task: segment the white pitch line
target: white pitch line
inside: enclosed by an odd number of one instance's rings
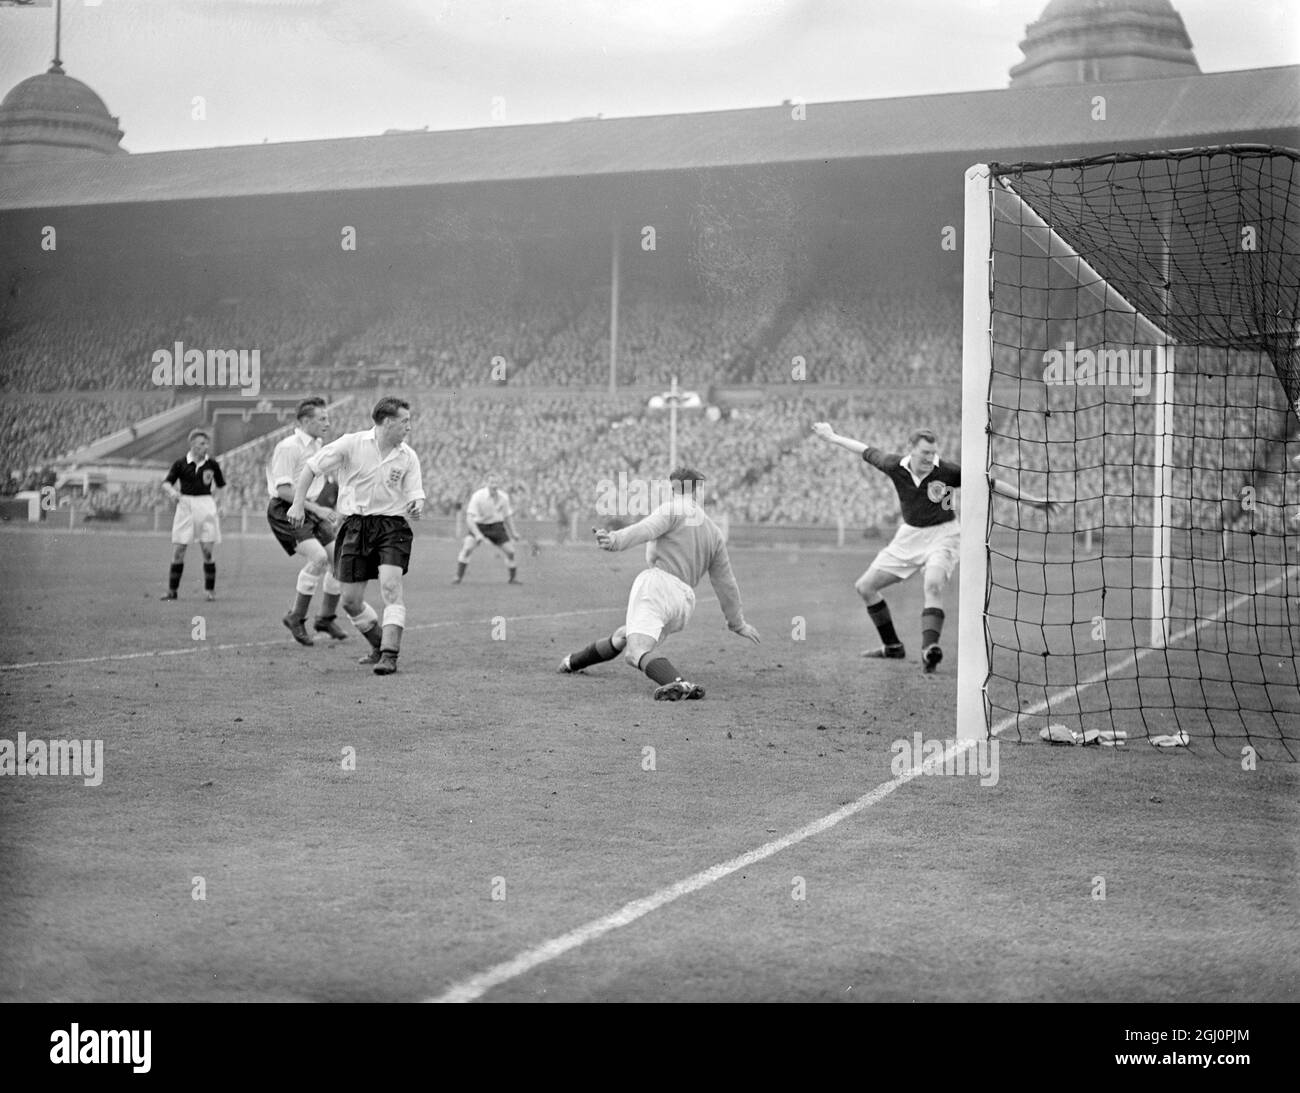
[[[199,643],[187,648],[159,650],[85,658],[4,664],[0,664],[0,671],[13,671],[31,668],[112,662],[160,656],[187,655],[206,650],[223,650],[266,647],[280,645],[289,646],[285,639],[281,639],[210,645]],[[458,621],[452,620],[406,626],[407,631],[429,630],[448,627],[493,624],[497,618],[503,618],[507,621],[530,621],[578,616],[623,610],[617,606],[613,607],[517,616],[497,616],[490,618]]]
[[[1054,695],[1050,695],[1016,714],[1005,718],[990,729],[990,736],[996,736],[1001,732],[1016,725],[1021,717],[1033,716],[1051,709],[1053,704],[1078,697],[1081,691],[1109,679],[1112,673],[1122,671],[1134,665],[1144,657],[1159,651],[1156,647],[1149,647],[1136,652],[1117,665],[1107,666],[1087,679],[1063,688]],[[1290,576],[1289,565],[1282,574],[1252,593],[1243,593],[1219,611],[1179,631],[1167,640],[1165,650],[1176,642],[1196,633],[1205,626],[1217,621],[1256,595],[1288,580]]]
[[[533,969],[606,934],[628,925],[662,907],[833,827],[880,801],[902,785],[923,773],[926,768],[946,763],[951,758],[975,745],[973,740],[950,741],[943,754],[915,766],[837,810],[764,845],[663,888],[649,896],[628,903],[613,913],[591,921],[523,952],[509,960],[451,986],[440,995],[425,1001],[433,1003],[470,1002],[477,999],[494,987],[525,974]]]

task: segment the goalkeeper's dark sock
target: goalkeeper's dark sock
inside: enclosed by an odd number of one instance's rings
[[[881,600],[878,604],[867,606],[867,611],[879,634],[884,645],[889,646],[902,644],[894,627],[891,614],[887,603]]]
[[[467,563],[462,562],[458,562],[457,569],[456,580],[462,580],[467,568]]]
[[[203,566],[205,591],[211,592],[215,590],[216,572],[216,564],[205,562]]]
[[[612,641],[608,638],[604,638],[569,656],[570,671],[579,671],[596,664],[606,662],[616,658],[619,654],[619,650],[615,648]]]
[[[641,665],[641,669],[652,681],[661,686],[671,683],[680,678],[679,674],[670,662],[665,657],[656,657]]]
[[[184,567],[184,563],[172,563],[169,570],[169,592],[174,593],[178,591],[181,581]]]
[[[300,592],[296,594],[294,605],[290,612],[290,616],[299,620],[304,620],[307,615],[312,597],[312,594],[304,594]]]
[[[332,619],[336,617],[341,593],[323,593],[322,598],[320,612],[318,617],[324,619]],[[306,606],[304,606],[303,610],[305,618]]]
[[[944,610],[937,608],[925,608],[922,613],[922,645],[923,649],[929,646],[938,644],[941,635],[945,617]]]

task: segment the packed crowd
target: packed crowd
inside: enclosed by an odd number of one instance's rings
[[[1048,386],[1032,381],[1017,385],[995,380],[994,397],[1003,404],[992,416],[992,460],[995,473],[1015,476],[1030,491],[1049,489],[1053,498],[1073,503],[1073,521],[1078,529],[1151,525],[1155,495],[1169,496],[1171,525],[1181,528],[1253,527],[1256,531],[1280,534],[1300,503],[1300,477],[1294,473],[1293,457],[1300,449],[1300,428],[1275,379],[1266,372],[1267,361],[1239,359],[1232,363],[1233,380],[1224,379],[1225,362],[1202,350],[1201,370],[1176,386],[1163,428],[1169,435],[1167,483],[1156,484],[1158,430],[1155,401],[1124,387]]]
[[[366,382],[369,368],[397,369],[402,389],[418,391],[412,443],[424,461],[430,512],[455,512],[489,467],[504,475],[521,516],[556,522],[591,509],[604,481],[660,474],[668,459],[666,417],[631,396],[569,396],[557,389],[604,385],[608,374],[608,288],[529,276],[497,285],[449,276],[424,281],[409,268],[379,271],[360,288],[354,274],[288,274],[278,268],[247,273],[227,290],[213,287],[201,307],[177,287],[131,281],[75,300],[45,280],[25,287],[0,326],[0,388],[25,393],[0,408],[3,475],[10,489],[62,454],[162,409],[176,394],[150,386],[152,352],[181,341],[188,347],[259,348],[263,389],[341,392]],[[957,295],[904,280],[865,288],[841,272],[821,291],[815,278],[779,300],[704,292],[695,296],[629,275],[620,307],[619,384],[680,383],[706,393],[713,384],[780,383],[805,392],[679,415],[678,459],[705,467],[716,502],[736,521],[889,526],[896,519],[897,502],[886,480],[854,460],[832,458],[807,432],[822,417],[847,434],[901,451],[910,428],[924,424],[940,432],[943,454],[956,455],[959,443],[960,309]],[[995,362],[1010,390],[995,418],[995,454],[1028,490],[1042,490],[1049,458],[1054,489],[1079,502],[1076,519],[1100,523],[1112,517],[1098,507],[1139,490],[1134,471],[1151,461],[1151,426],[1137,409],[1078,403],[1078,390],[1042,384],[1043,352],[1070,339],[1085,346],[1133,321],[1110,313],[1039,321],[1007,310],[994,316]],[[1176,429],[1174,463],[1194,468],[1178,491],[1177,519],[1203,521],[1237,479],[1257,488],[1263,504],[1283,505],[1284,478],[1260,463],[1257,389],[1208,394]],[[230,455],[228,509],[263,506],[262,469],[274,437]],[[449,398],[448,391],[494,383],[538,389],[527,400]],[[336,431],[367,427],[368,390],[334,414]],[[41,391],[139,391],[139,398],[29,398]],[[819,383],[857,386],[864,394],[837,402],[815,392]],[[124,507],[153,507],[157,493],[134,487],[120,495]]]
[[[0,401],[0,451],[4,460],[0,467],[0,478],[11,484],[24,482],[38,469],[92,440],[131,426],[147,416],[165,410],[171,395],[155,392],[128,398],[59,397],[53,398],[11,398]]]
[[[155,351],[188,348],[259,351],[262,389],[336,391],[367,385],[378,368],[412,386],[460,388],[497,384],[537,387],[601,386],[609,379],[609,285],[539,280],[504,286],[399,267],[372,270],[363,278],[339,270],[308,273],[266,268],[214,274],[199,296],[182,284],[140,275],[86,294],[48,280],[32,282],[10,303],[0,334],[0,390],[31,392],[146,390],[152,383]],[[954,296],[873,281],[874,288],[854,288],[850,272],[771,296],[724,295],[629,276],[619,303],[618,383],[666,383],[674,373],[689,384],[770,382],[928,384],[950,382],[958,370],[959,307]],[[801,375],[791,374],[795,359],[804,362]]]
[[[910,386],[957,384],[960,376],[961,350],[961,298],[924,288],[884,290],[860,287],[817,296],[799,313],[779,342],[756,363],[749,377],[753,382],[781,382],[790,380],[795,368],[801,369],[809,383],[905,385]]]
[[[570,515],[586,520],[611,515],[600,508],[622,481],[666,479],[669,457],[668,415],[627,396],[575,398],[553,395],[525,400],[453,399],[434,393],[413,397],[413,425],[409,442],[421,458],[429,513],[450,515],[460,510],[491,469],[500,474],[520,518],[566,525]],[[709,477],[705,495],[732,520],[753,523],[800,523],[884,528],[897,520],[897,499],[884,476],[812,437],[811,423],[828,418],[840,431],[889,450],[904,452],[910,428],[925,425],[940,433],[943,454],[954,456],[958,437],[956,393],[949,391],[919,405],[913,396],[896,392],[845,400],[816,395],[775,397],[722,412],[691,411],[679,413],[677,459],[705,470]],[[229,509],[265,507],[264,465],[283,430],[225,456],[222,462],[230,487],[222,504]],[[366,405],[357,399],[330,411],[334,434],[369,427]]]

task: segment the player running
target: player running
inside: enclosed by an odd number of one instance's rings
[[[939,643],[944,622],[943,595],[959,560],[960,532],[955,506],[955,490],[961,487],[961,466],[938,458],[937,436],[928,429],[919,429],[910,434],[908,455],[900,456],[836,434],[829,422],[813,424],[814,434],[857,455],[889,477],[899,497],[902,521],[892,541],[881,551],[854,585],[884,645],[862,653],[869,658],[906,659],[906,650],[895,629],[889,609],[880,591],[923,571],[924,605],[921,618],[922,667],[931,674],[944,657]],[[1060,504],[1026,495],[1010,484],[993,479],[992,491],[1046,511],[1057,512]]]
[[[500,488],[500,477],[493,473],[488,475],[484,486],[473,493],[466,509],[466,518],[468,531],[457,559],[457,572],[452,584],[458,584],[462,582],[472,552],[479,543],[487,540],[502,551],[506,559],[508,570],[508,584],[523,584],[518,580],[513,542],[519,538],[513,524],[513,513],[508,494]]]
[[[373,429],[347,434],[327,444],[306,460],[295,485],[293,501],[287,513],[289,524],[296,528],[304,524],[307,493],[317,476],[335,470],[338,476],[338,511],[346,516],[335,543],[334,574],[341,584],[341,606],[373,649],[359,663],[371,664],[376,675],[395,673],[406,618],[401,581],[408,568],[413,535],[406,517],[420,518],[425,498],[418,456],[405,442],[411,426],[409,402],[390,396],[379,399],[372,412]],[[364,598],[366,583],[377,578],[385,605],[382,620]]]
[[[165,601],[177,599],[188,545],[197,540],[203,554],[204,582],[207,601],[215,600],[216,565],[213,556],[213,546],[221,542],[220,518],[215,490],[225,488],[224,476],[216,460],[209,457],[210,435],[205,428],[194,428],[188,435],[189,449],[185,457],[173,463],[163,483],[163,490],[177,503],[172,530],[173,555],[169,573],[169,590],[160,598]]]
[[[673,496],[639,522],[616,532],[593,528],[600,548],[616,552],[644,543],[648,567],[637,576],[630,590],[625,623],[612,634],[563,659],[559,671],[569,674],[612,659],[622,651],[628,664],[646,674],[657,686],[653,694],[656,702],[704,698],[704,687],[683,679],[667,658],[657,654],[657,648],[669,634],[685,629],[695,608],[695,587],[707,572],[730,630],[757,644],[760,633],[743,619],[739,590],[720,530],[698,505],[695,494],[704,476],[695,470],[680,468],[670,474]]]
[[[304,624],[313,594],[323,578],[324,587],[320,610],[314,625],[314,632],[324,632],[337,641],[348,638],[335,619],[342,588],[330,568],[327,548],[333,542],[339,517],[332,507],[331,495],[337,496],[337,486],[320,476],[314,479],[306,494],[304,521],[299,527],[288,521],[288,510],[294,498],[294,487],[307,459],[321,449],[323,437],[330,431],[330,421],[324,397],[305,398],[297,406],[295,431],[276,445],[266,470],[266,478],[269,497],[267,520],[275,537],[288,555],[301,557],[304,563],[297,580],[295,602],[282,621],[297,642],[308,647],[315,644]]]

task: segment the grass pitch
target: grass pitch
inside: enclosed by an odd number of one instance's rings
[[[105,771],[98,787],[74,777],[0,777],[0,1000],[423,1000],[683,879],[782,837],[893,780],[894,741],[952,736],[957,598],[950,593],[945,661],[934,677],[919,671],[919,587],[911,581],[889,597],[910,655],[906,662],[863,662],[858,652],[875,641],[852,586],[877,544],[839,552],[732,551],[748,615],[764,636],[758,648],[728,634],[706,584],[692,625],[665,646],[679,670],[708,689],[704,702],[653,703],[651,683],[619,660],[574,677],[556,674],[560,657],[618,626],[641,552],[609,556],[584,543],[522,559],[523,587],[508,587],[498,557],[477,551],[464,584],[451,588],[456,543],[418,535],[407,590],[409,625],[397,676],[381,679],[355,663],[362,639],[299,648],[281,625],[297,570],[268,536],[231,537],[218,548],[218,601],[202,600],[200,554],[191,549],[180,601],[160,604],[170,550],[166,535],[0,531],[7,556],[0,680],[4,739],[102,739]],[[1262,763],[1254,770],[1195,741],[1190,750],[1161,753],[1141,741],[1113,750],[1003,744],[995,786],[974,777],[916,777],[839,823],[491,986],[485,1000],[1295,1000],[1300,998],[1300,797],[1295,763]]]

